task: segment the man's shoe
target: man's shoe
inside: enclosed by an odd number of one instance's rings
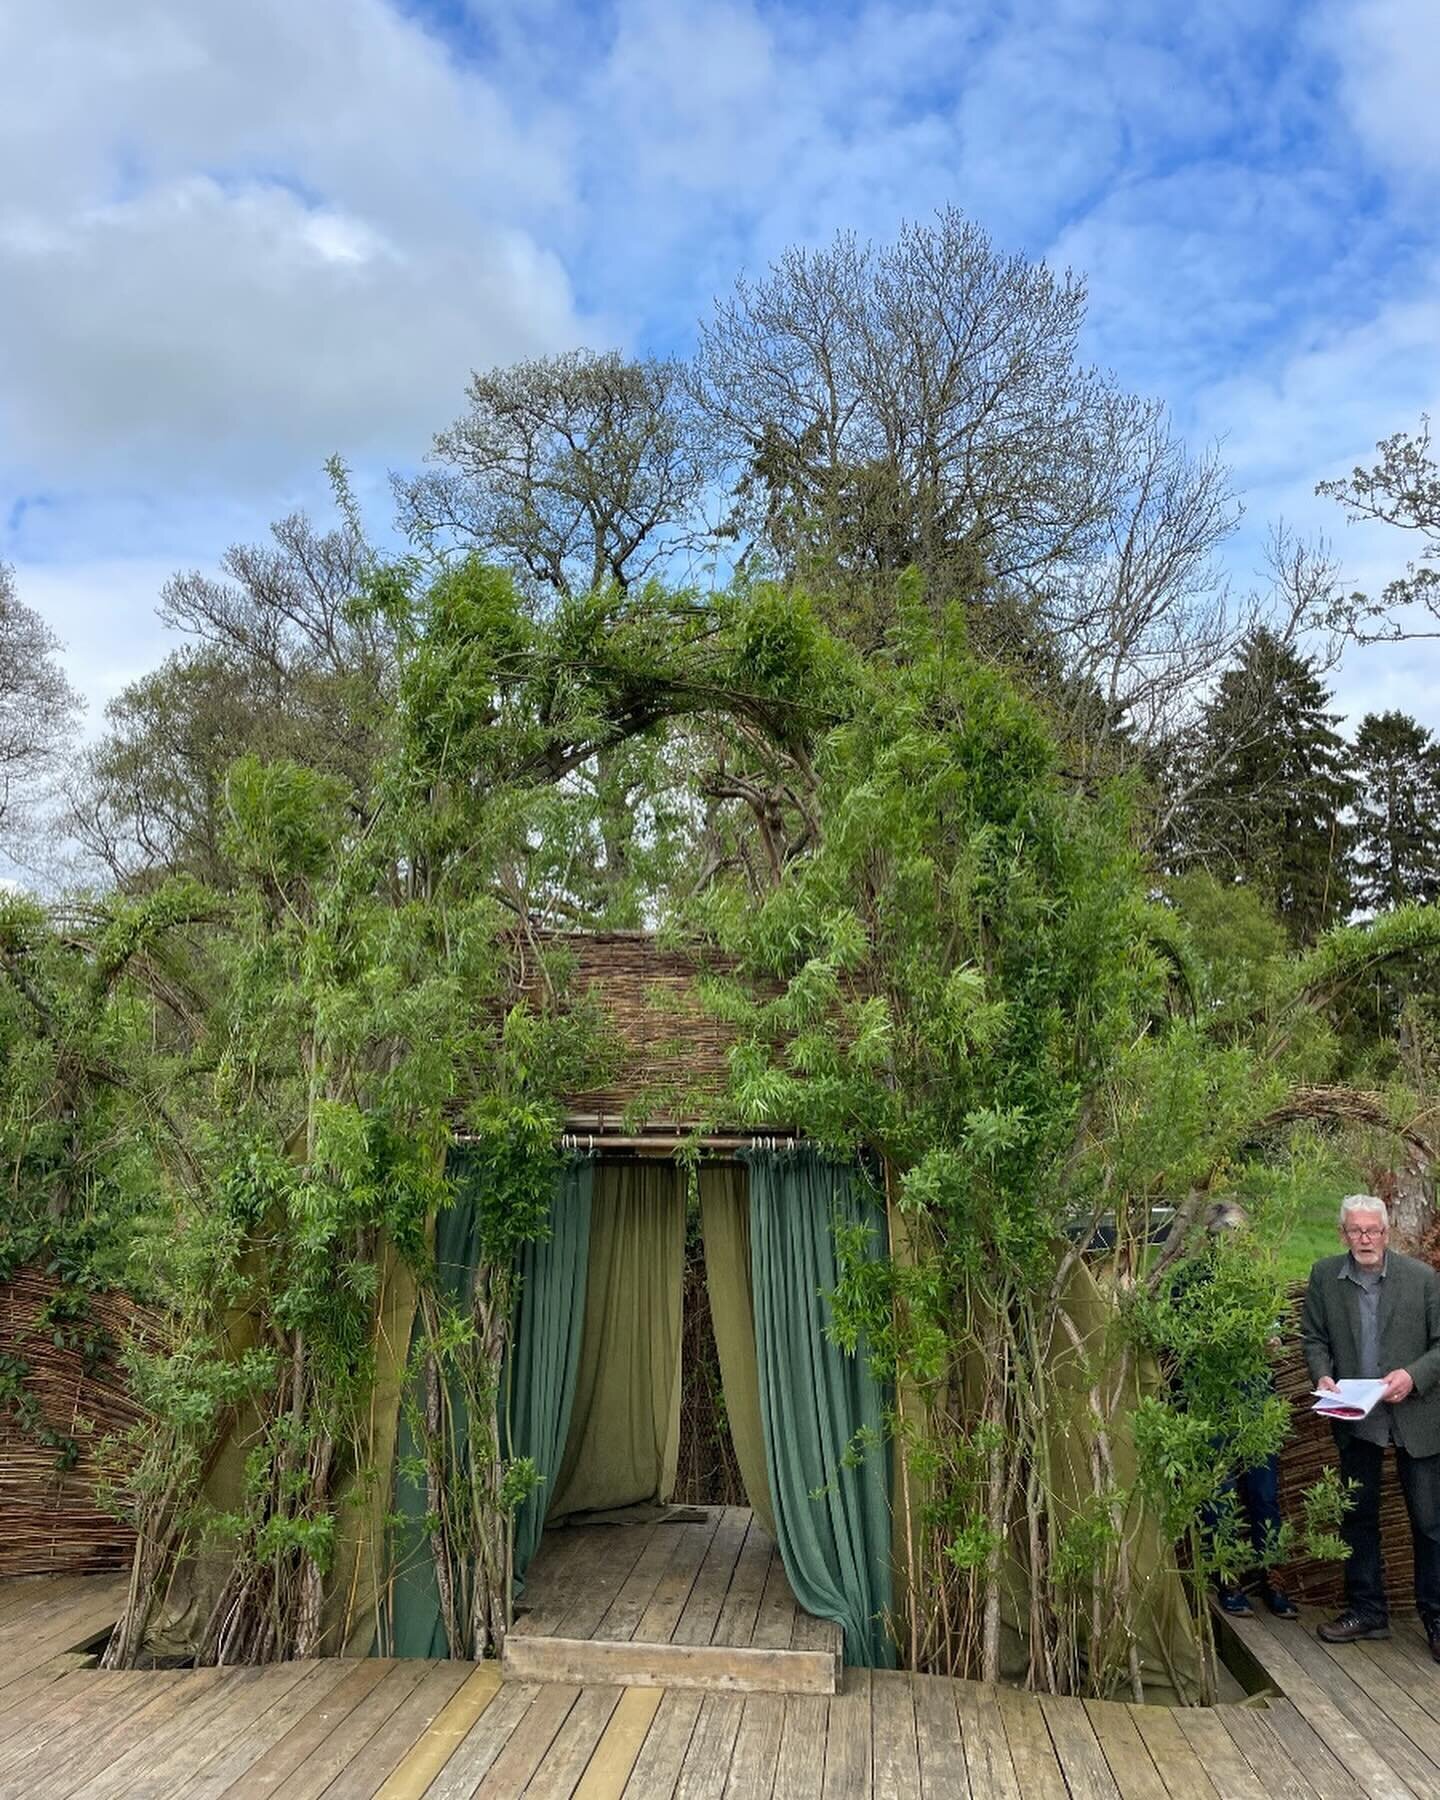
[[[1294,1620],[1299,1618],[1299,1609],[1286,1591],[1273,1583],[1264,1583],[1261,1589],[1262,1598],[1269,1612],[1277,1618]]]
[[[1431,1655],[1436,1662],[1440,1664],[1440,1621],[1432,1625],[1426,1625],[1425,1627]]]
[[[1391,1634],[1388,1622],[1376,1622],[1366,1618],[1352,1610],[1347,1610],[1335,1619],[1317,1626],[1317,1635],[1325,1642],[1335,1644],[1352,1642],[1360,1640],[1385,1640],[1390,1638]]]
[[[1221,1609],[1230,1616],[1243,1617],[1253,1616],[1253,1611],[1248,1596],[1240,1589],[1221,1589],[1217,1596]]]

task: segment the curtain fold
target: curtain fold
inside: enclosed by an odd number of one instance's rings
[[[674,1163],[599,1164],[592,1191],[589,1266],[580,1357],[568,1436],[546,1518],[550,1524],[568,1516],[666,1502],[673,1493],[678,1455],[681,1365],[680,1360],[686,1197],[684,1172]]]
[[[831,1295],[839,1279],[834,1232],[837,1225],[870,1227],[870,1255],[885,1257],[885,1213],[856,1172],[807,1150],[787,1153],[748,1150],[741,1155],[749,1170],[753,1292],[760,1405],[778,1546],[797,1602],[813,1615],[842,1624],[847,1664],[892,1667],[896,1658],[886,1621],[892,1602],[888,1455],[883,1431],[884,1399],[864,1351],[847,1355],[827,1336]]]
[[[766,1532],[776,1536],[760,1402],[751,1265],[750,1205],[746,1172],[737,1165],[705,1165],[698,1172],[698,1186],[708,1295],[719,1362],[726,1418],[749,1505]]]
[[[517,1593],[540,1539],[555,1488],[572,1414],[585,1313],[594,1167],[593,1162],[573,1160],[560,1172],[552,1206],[549,1237],[524,1244],[517,1262],[518,1290],[507,1375],[510,1456],[532,1458],[542,1482],[519,1507],[514,1520],[513,1557]]]

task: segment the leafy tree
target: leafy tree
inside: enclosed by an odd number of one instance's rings
[[[1335,728],[1340,716],[1328,710],[1330,697],[1312,661],[1263,627],[1248,637],[1238,663],[1220,679],[1176,783],[1185,796],[1174,823],[1173,860],[1180,866],[1202,866],[1254,884],[1268,896],[1295,942],[1311,943],[1326,926],[1345,917],[1350,901],[1347,861],[1350,832],[1342,817],[1353,796],[1347,749]]]
[[[681,364],[661,359],[628,360],[615,352],[575,351],[474,374],[469,386],[470,411],[436,438],[430,460],[440,466],[415,478],[394,478],[402,527],[414,541],[438,547],[454,545],[507,567],[541,594],[569,596],[643,581],[707,538],[702,512],[717,467],[714,445],[690,398]]]
[[[1377,912],[1413,902],[1428,904],[1440,899],[1440,751],[1431,734],[1403,712],[1367,713],[1355,736],[1354,753],[1357,787],[1353,833],[1356,903]]]

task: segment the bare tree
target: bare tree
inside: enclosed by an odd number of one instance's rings
[[[474,374],[468,388],[470,411],[435,439],[430,460],[438,466],[413,478],[393,477],[401,527],[412,540],[441,548],[454,545],[479,551],[517,572],[541,590],[564,596],[613,584],[623,588],[658,572],[682,551],[694,549],[709,535],[702,513],[718,467],[710,433],[691,397],[680,363],[659,359],[627,360],[618,353],[577,351]]]
[[[363,604],[371,556],[336,467],[343,521],[324,533],[302,514],[291,515],[272,526],[268,543],[232,546],[221,559],[219,579],[194,570],[174,575],[161,591],[161,618],[194,640],[117,696],[107,709],[107,732],[88,751],[71,786],[71,829],[85,849],[117,879],[136,880],[153,871],[185,866],[212,877],[219,868],[220,803],[225,772],[235,759],[251,750],[267,757],[290,756],[339,776],[363,812],[384,734],[395,666],[391,629],[382,610]]]
[[[931,226],[908,224],[893,244],[876,248],[843,233],[825,250],[788,249],[759,283],[742,279],[701,329],[696,391],[737,477],[737,523],[748,527],[782,573],[894,571],[915,564],[934,582],[959,558],[969,568],[978,556],[994,581],[1031,581],[1050,566],[1094,554],[1127,476],[1114,457],[1116,441],[1133,431],[1133,407],[1108,378],[1080,364],[1077,343],[1086,303],[1083,282],[1017,256],[1001,256],[977,226],[949,208]]]
[[[1349,477],[1318,483],[1316,493],[1340,502],[1351,522],[1371,521],[1392,525],[1415,535],[1421,545],[1418,558],[1407,565],[1405,573],[1387,583],[1378,600],[1359,592],[1336,596],[1324,622],[1343,630],[1361,644],[1440,637],[1440,467],[1433,456],[1430,422],[1423,414],[1418,432],[1396,434],[1377,444],[1379,461],[1370,468],[1354,467]],[[1404,618],[1411,609],[1419,610],[1420,618]]]
[[[0,563],[0,824],[12,832],[24,814],[43,798],[44,783],[57,771],[62,755],[72,739],[82,704],[58,663],[58,641],[35,610],[19,600],[12,569]]]

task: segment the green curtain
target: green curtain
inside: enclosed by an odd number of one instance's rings
[[[751,1266],[752,1261],[748,1185],[744,1169],[728,1164],[703,1166],[697,1175],[708,1295],[719,1362],[726,1418],[749,1504],[766,1531],[775,1535],[760,1405]]]
[[[566,1445],[547,1520],[667,1502],[673,1492],[678,1458],[681,1326],[686,1203],[685,1173],[674,1163],[598,1164],[592,1192],[589,1266],[580,1361]]]
[[[829,1297],[839,1281],[834,1232],[838,1224],[870,1226],[870,1253],[878,1260],[885,1255],[885,1213],[856,1172],[807,1150],[779,1154],[756,1149],[741,1153],[750,1173],[752,1272],[761,1411],[778,1543],[786,1573],[799,1604],[814,1616],[836,1620],[843,1628],[847,1664],[892,1667],[896,1658],[885,1620],[891,1608],[891,1530],[888,1459],[883,1432],[884,1399],[864,1352],[846,1354],[828,1337]],[[868,1448],[857,1458],[853,1449],[861,1433]]]
[[[560,1174],[552,1207],[549,1236],[523,1245],[517,1264],[518,1291],[507,1373],[510,1455],[531,1457],[540,1472],[541,1482],[517,1511],[514,1524],[514,1570],[517,1593],[540,1540],[569,1431],[579,1362],[587,1286],[594,1165],[589,1159],[571,1161]]]
[[[376,1648],[395,1657],[443,1658],[449,1655],[442,1619],[429,1535],[423,1527],[427,1512],[425,1479],[402,1472],[405,1462],[424,1458],[406,1407],[402,1406],[397,1435],[394,1511],[402,1520],[393,1529],[388,1607],[388,1633],[382,1631]],[[448,1169],[457,1186],[455,1202],[436,1216],[434,1245],[438,1293],[454,1305],[468,1307],[479,1250],[480,1214],[469,1162],[463,1150],[453,1150]],[[452,1454],[458,1462],[467,1457],[468,1419],[462,1396],[451,1383],[448,1394]],[[417,1389],[418,1373],[412,1371],[407,1397],[424,1413],[423,1386]],[[412,1345],[424,1334],[423,1316],[417,1307],[411,1341]]]

